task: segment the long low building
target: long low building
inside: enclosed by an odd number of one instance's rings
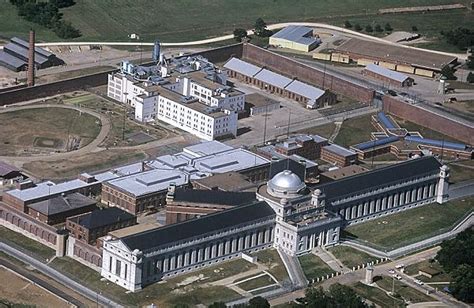
[[[375,64],[368,64],[362,72],[362,74],[376,78],[383,81],[383,82],[393,86],[400,87],[408,87],[413,85],[414,79],[404,74],[386,68]]]
[[[243,82],[254,85],[262,89],[281,96],[303,103],[309,109],[314,109],[331,105],[337,102],[337,96],[328,90],[323,90],[316,87],[274,72],[265,68],[257,66],[236,58],[232,58],[224,64],[224,67],[231,78],[235,78]]]
[[[188,272],[226,260],[241,257],[243,253],[249,253],[273,247],[289,257],[310,253],[315,248],[338,244],[341,230],[347,225],[402,211],[434,202],[443,203],[447,200],[449,169],[441,164],[433,157],[424,157],[351,176],[309,189],[300,177],[289,170],[282,171],[273,176],[266,184],[259,186],[254,199],[248,198],[248,192],[234,205],[217,201],[221,208],[210,214],[173,224],[119,237],[104,238],[101,276],[130,291],[136,291],[161,279]],[[179,198],[188,205],[204,208],[217,200],[208,199],[209,191],[202,192],[189,192]],[[177,195],[171,186],[170,191],[171,196]]]
[[[318,46],[322,42],[318,37],[314,37],[313,33],[313,29],[308,27],[302,26],[288,26],[274,34],[269,38],[269,44],[273,46],[291,49],[299,51],[308,52],[312,50]]]

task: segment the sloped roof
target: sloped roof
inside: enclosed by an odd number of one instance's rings
[[[384,67],[371,63],[372,64],[368,64],[365,68],[365,70],[370,71],[377,74],[388,78],[399,82],[403,82],[409,78],[411,78],[410,77],[406,75],[399,72],[393,71]]]
[[[292,92],[307,98],[311,100],[315,100],[322,96],[322,95],[326,92],[318,88],[302,82],[297,80],[295,80],[286,86],[285,90]]]
[[[254,76],[254,78],[261,81],[279,88],[283,89],[289,84],[292,82],[292,79],[266,69],[262,69],[259,73]]]
[[[58,196],[50,198],[50,199],[30,204],[28,207],[33,209],[47,216],[57,214],[79,208],[86,207],[93,205],[97,203],[96,201],[83,195],[79,193],[74,193],[64,196]]]
[[[224,63],[224,68],[231,70],[246,76],[251,77],[255,76],[258,72],[262,70],[262,68],[237,58],[231,58],[225,65]]]
[[[88,213],[69,218],[72,221],[88,229],[92,229],[96,228],[110,225],[116,223],[133,219],[135,216],[127,212],[116,207],[109,207],[111,208],[98,209]]]
[[[174,201],[181,201],[197,203],[216,204],[220,205],[224,205],[237,206],[250,203],[256,200],[256,196],[254,192],[234,192],[214,190],[205,190],[189,189],[177,188],[174,197]]]

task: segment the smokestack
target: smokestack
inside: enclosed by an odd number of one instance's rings
[[[35,80],[35,33],[32,29],[29,33],[29,45],[28,64],[28,68],[27,85],[30,86],[34,86]]]

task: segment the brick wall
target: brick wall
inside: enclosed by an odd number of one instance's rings
[[[474,128],[441,116],[432,112],[404,102],[390,96],[383,96],[383,108],[384,112],[388,113],[400,118],[417,124],[431,129],[456,139],[471,145],[474,144]]]

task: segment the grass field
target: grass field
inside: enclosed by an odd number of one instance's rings
[[[186,305],[193,306],[197,304],[203,304],[207,305],[217,301],[228,301],[236,299],[241,296],[237,293],[223,286],[212,286],[208,283],[246,271],[256,266],[241,259],[225,262],[218,265],[206,268],[200,271],[178,276],[159,283],[155,283],[146,287],[141,291],[127,294],[126,290],[112,283],[105,281],[100,281],[100,274],[67,257],[54,259],[51,265],[55,268],[73,277],[90,288],[106,295],[127,306],[144,306],[153,303],[161,307],[175,307],[175,305]],[[191,278],[195,282],[183,283]]]
[[[307,279],[310,280],[318,278],[325,276],[334,272],[331,268],[318,257],[312,254],[307,254],[300,257],[299,258],[300,263],[304,273]]]
[[[278,253],[275,249],[267,249],[256,253],[253,255],[257,256],[258,262],[265,265],[269,268],[268,271],[271,274],[280,282],[289,279],[289,277],[284,265]]]
[[[448,164],[448,165],[450,169],[450,176],[449,181],[453,183],[456,183],[468,180],[474,179],[474,169],[472,168],[468,168],[460,165]]]
[[[181,0],[177,1],[115,0],[96,1],[92,0],[77,0],[74,6],[61,10],[65,20],[69,21],[82,32],[82,37],[76,40],[117,40],[126,41],[129,33],[138,33],[143,40],[151,41],[157,38],[166,41],[182,41],[199,39],[231,33],[236,27],[251,28],[258,17],[262,17],[268,23],[291,21],[307,21],[326,22],[341,26],[345,20],[363,25],[390,22],[395,30],[411,30],[411,25],[416,25],[421,33],[432,36],[441,29],[448,29],[460,24],[467,25],[472,23],[472,13],[464,10],[459,11],[421,14],[397,14],[377,15],[378,9],[382,8],[453,3],[466,3],[470,1],[444,0],[402,0],[395,2],[388,0],[372,0],[356,1],[352,0],[324,1],[300,0],[297,5],[292,0],[263,0],[259,1],[247,0],[209,0],[203,1]],[[20,34],[26,34],[33,24],[18,19],[15,8],[6,0],[0,1],[0,33],[5,37]],[[59,40],[51,31],[35,25],[38,40]]]
[[[274,285],[275,281],[269,276],[268,275],[264,275],[241,283],[238,283],[237,286],[242,289],[246,291],[250,291],[259,288],[267,286]]]
[[[349,268],[375,261],[377,258],[371,256],[365,253],[355,249],[347,246],[343,246],[339,245],[328,249],[336,258]]]
[[[0,155],[12,156],[19,155],[26,153],[50,152],[56,150],[66,150],[67,140],[74,136],[81,139],[80,148],[91,142],[98,134],[100,130],[100,121],[94,116],[71,109],[51,107],[39,108],[19,110],[4,113],[0,113],[0,123],[8,123],[8,125],[3,125],[0,131]],[[40,149],[34,144],[37,138],[56,140],[52,146],[45,149]],[[41,146],[41,142],[36,144]]]
[[[351,288],[360,296],[373,302],[381,307],[406,307],[401,299],[395,298],[388,295],[383,291],[375,287],[371,287],[364,284],[360,282],[355,283],[357,284],[351,285]]]
[[[19,233],[12,231],[6,227],[0,226],[0,238],[12,243],[32,253],[42,259],[45,260],[52,258],[55,254],[54,250],[46,246]]]
[[[371,132],[376,131],[376,130],[371,123],[371,115],[366,115],[364,116],[348,119],[344,121],[338,134],[334,141],[337,144],[346,147],[360,143],[371,139]]]
[[[392,292],[392,285],[395,294],[397,294],[403,298],[407,302],[415,303],[435,301],[434,298],[424,294],[419,291],[404,284],[396,280],[395,281],[390,277],[386,276],[382,276],[379,280],[376,281],[377,285],[382,288],[388,292]]]
[[[334,123],[330,123],[322,125],[305,129],[297,132],[297,133],[308,134],[316,134],[321,136],[325,138],[329,138],[333,132],[335,128],[336,127]]]
[[[403,128],[407,129],[410,132],[419,132],[425,138],[435,139],[449,141],[451,141],[460,142],[453,138],[438,132],[417,124],[415,123],[400,119],[394,118],[397,123]]]
[[[440,232],[446,232],[460,219],[467,213],[474,210],[474,198],[461,199],[442,204],[435,203],[408,210],[403,212],[380,218],[367,222],[348,227],[345,232],[360,239],[385,248],[390,250],[422,240]]]

